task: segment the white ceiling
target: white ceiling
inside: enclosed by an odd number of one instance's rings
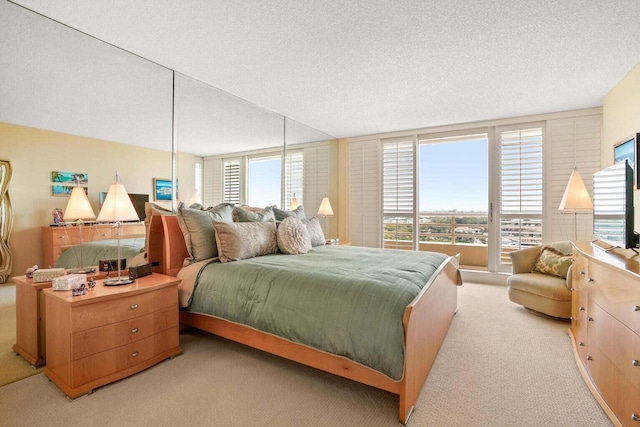
[[[363,0],[329,1],[278,0],[264,1],[185,0],[97,1],[75,0],[19,0],[15,3],[270,110],[339,138],[457,123],[601,106],[605,95],[640,61],[640,32],[636,31],[640,8],[639,0],[547,0],[407,1]]]

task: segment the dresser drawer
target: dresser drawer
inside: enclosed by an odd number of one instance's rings
[[[178,326],[179,322],[179,314],[175,307],[170,307],[153,313],[128,320],[99,327],[79,332],[72,334],[71,343],[72,360],[76,360],[97,353],[138,341],[167,329]]]
[[[590,276],[594,281],[589,288],[589,299],[596,299],[601,307],[621,322],[625,324],[636,333],[640,335],[640,295],[638,283],[621,273],[612,269],[609,269],[597,263],[589,263]]]
[[[179,336],[178,327],[174,327],[136,342],[95,354],[72,362],[71,388],[78,387],[91,382],[131,368],[173,348],[177,348],[179,343]]]
[[[169,307],[175,307],[177,310],[178,300],[178,296],[177,287],[169,287],[153,292],[148,292],[116,299],[112,299],[84,305],[76,307],[71,314],[71,332],[73,333],[131,319],[151,313]]]

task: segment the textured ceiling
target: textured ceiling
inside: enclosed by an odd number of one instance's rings
[[[640,61],[640,36],[636,30],[640,7],[639,0],[493,1],[384,1],[376,0],[320,1],[283,0],[230,2],[226,1],[124,0],[96,1],[74,0],[19,0],[14,2],[86,33],[336,137],[345,137],[474,121],[601,106],[605,95]]]

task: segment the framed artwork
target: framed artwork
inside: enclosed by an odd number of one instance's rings
[[[76,183],[76,179],[78,178],[80,184],[88,184],[88,173],[68,172],[56,171],[52,171],[52,182],[61,183],[69,183],[71,184]]]
[[[61,197],[68,197],[72,194],[71,193],[75,187],[74,185],[52,185],[52,196]],[[84,186],[82,187],[86,193],[84,194],[88,194],[88,187]]]
[[[165,179],[153,178],[154,198],[155,201],[172,201],[172,181],[169,179]]]
[[[616,164],[627,160],[634,172],[634,183],[637,188],[639,170],[636,166],[636,160],[638,153],[638,144],[640,137],[640,133],[637,133],[632,136],[621,141],[614,145],[614,164]]]

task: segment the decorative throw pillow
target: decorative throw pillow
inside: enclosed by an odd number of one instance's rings
[[[235,206],[233,210],[234,221],[239,222],[262,222],[266,221],[275,220],[274,210],[272,206],[268,206],[262,210],[258,211],[251,211],[241,207]]]
[[[276,208],[278,207],[273,206],[273,210],[275,215],[275,219],[281,221],[288,217],[294,217],[300,219],[304,219],[306,218],[303,206],[301,205],[296,208],[297,209],[291,210],[283,210]]]
[[[306,226],[309,233],[312,247],[321,246],[326,244],[326,239],[319,220],[316,216],[308,220],[303,220],[303,222]]]
[[[215,234],[215,230],[211,221],[229,222],[233,222],[232,212],[233,205],[225,203],[202,210],[189,208],[183,203],[179,203],[177,210],[177,216],[178,222],[185,239],[185,243],[190,256],[185,262],[185,265],[211,258],[218,256]]]
[[[573,261],[572,255],[564,253],[550,246],[544,246],[541,250],[541,252],[531,272],[537,272],[552,275],[563,278],[567,277],[568,270]]]
[[[218,255],[221,262],[235,261],[260,256],[277,253],[278,250],[275,220],[262,222],[239,222],[227,223],[214,221],[212,224],[216,231],[216,238],[218,250]]]
[[[285,254],[303,254],[308,252],[312,249],[309,233],[305,224],[300,219],[293,217],[287,217],[281,222],[277,228],[277,245],[281,252]]]

